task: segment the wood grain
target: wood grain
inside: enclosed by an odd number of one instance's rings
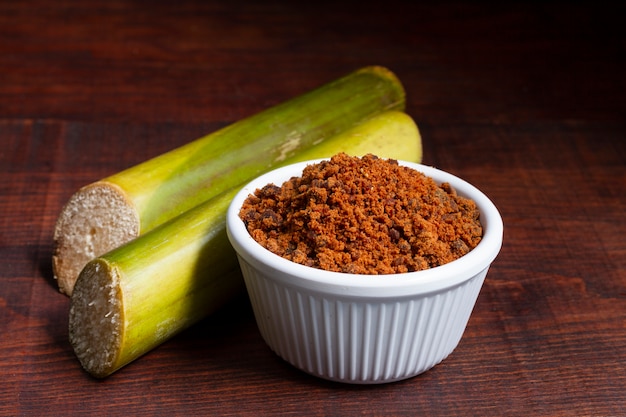
[[[144,2],[129,0],[66,2],[25,1],[0,3],[0,303],[0,415],[344,415],[617,416],[626,414],[626,146],[626,30],[623,25],[624,5],[598,2],[415,2],[394,0],[378,4],[234,0],[222,3],[193,0]],[[215,314],[103,381],[96,381],[82,371],[67,341],[68,298],[57,292],[50,266],[52,227],[63,204],[78,187],[173,148],[370,63],[384,65],[395,71],[407,87],[408,111],[417,121],[424,139],[424,162],[457,174],[478,186],[495,202],[504,217],[505,237],[502,251],[490,271],[460,346],[443,363],[416,378],[380,386],[354,386],[331,383],[303,374],[276,357],[260,339],[245,293]]]

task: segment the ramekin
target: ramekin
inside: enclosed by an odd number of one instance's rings
[[[294,176],[301,176],[304,166],[320,161],[313,160],[282,167],[259,177],[249,183],[235,196],[228,210],[227,229],[229,240],[236,251],[258,328],[267,345],[280,357],[305,372],[328,380],[357,384],[386,383],[410,378],[428,370],[449,356],[460,342],[490,265],[500,251],[503,235],[503,222],[497,209],[490,199],[475,187],[460,178],[432,167],[403,161],[399,163],[424,173],[438,183],[449,182],[460,195],[473,199],[479,208],[484,235],[478,246],[462,257],[450,263],[423,271],[386,275],[361,275],[326,271],[298,264],[283,258],[264,248],[251,237],[238,213],[247,196],[269,183],[280,185]]]

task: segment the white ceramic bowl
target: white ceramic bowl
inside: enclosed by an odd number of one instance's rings
[[[403,165],[419,170],[439,183],[448,182],[463,196],[473,199],[479,208],[484,235],[478,246],[462,257],[450,263],[427,270],[393,275],[360,275],[326,271],[298,264],[283,258],[264,248],[251,237],[238,215],[241,206],[248,195],[269,183],[280,185],[293,176],[300,176],[304,167],[315,160],[280,168],[259,177],[248,184],[233,199],[228,211],[227,228],[229,239],[237,253],[256,321],[262,337],[274,352],[299,369],[325,379],[349,383],[367,384],[384,383],[405,379],[426,371],[443,360],[456,348],[463,334],[489,267],[501,248],[503,229],[502,219],[494,204],[474,186],[450,174],[428,166],[399,161]]]

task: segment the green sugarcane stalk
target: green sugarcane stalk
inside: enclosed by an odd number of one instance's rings
[[[59,216],[54,233],[53,271],[61,292],[70,295],[79,272],[89,260],[149,231],[206,200],[273,168],[304,150],[318,144],[387,110],[403,110],[405,105],[405,91],[395,75],[385,68],[373,66],[363,68],[309,92],[233,124],[181,147],[82,188],[71,197]]]
[[[244,184],[240,184],[199,205],[124,245],[88,262],[80,274],[70,299],[69,330],[70,343],[83,368],[94,377],[104,378],[149,351],[220,307],[244,288],[235,253],[226,236],[226,211],[233,197]],[[393,110],[380,115],[299,154],[279,165],[312,159],[327,158],[339,152],[357,156],[375,152],[378,156],[420,162],[422,153],[420,133],[410,116]]]

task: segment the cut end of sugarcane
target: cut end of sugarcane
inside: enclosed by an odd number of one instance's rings
[[[61,293],[71,295],[76,281],[81,270],[90,260],[107,252],[131,240],[139,235],[140,229],[140,223],[139,216],[133,204],[127,197],[123,190],[113,184],[104,181],[100,181],[83,187],[73,195],[63,209],[58,219],[54,232],[54,251],[52,259],[53,272]]]
[[[391,70],[386,67],[378,65],[372,65],[361,68],[355,72],[358,73],[366,73],[373,74],[378,77],[385,78],[391,82],[391,85],[395,86],[396,90],[397,97],[399,100],[399,102],[393,104],[399,104],[399,106],[395,109],[404,111],[405,107],[406,92],[402,83],[398,76]]]
[[[386,78],[390,80],[398,87],[403,88],[402,83],[398,77],[393,71],[386,67],[381,65],[369,65],[356,70],[356,73],[370,73],[375,74],[380,77]]]
[[[103,378],[114,372],[117,368],[118,358],[123,337],[124,322],[122,293],[120,287],[120,278],[116,269],[111,267],[104,261],[96,259],[85,266],[78,279],[71,297],[69,320],[69,339],[75,354],[83,367],[88,373],[97,378]]]

